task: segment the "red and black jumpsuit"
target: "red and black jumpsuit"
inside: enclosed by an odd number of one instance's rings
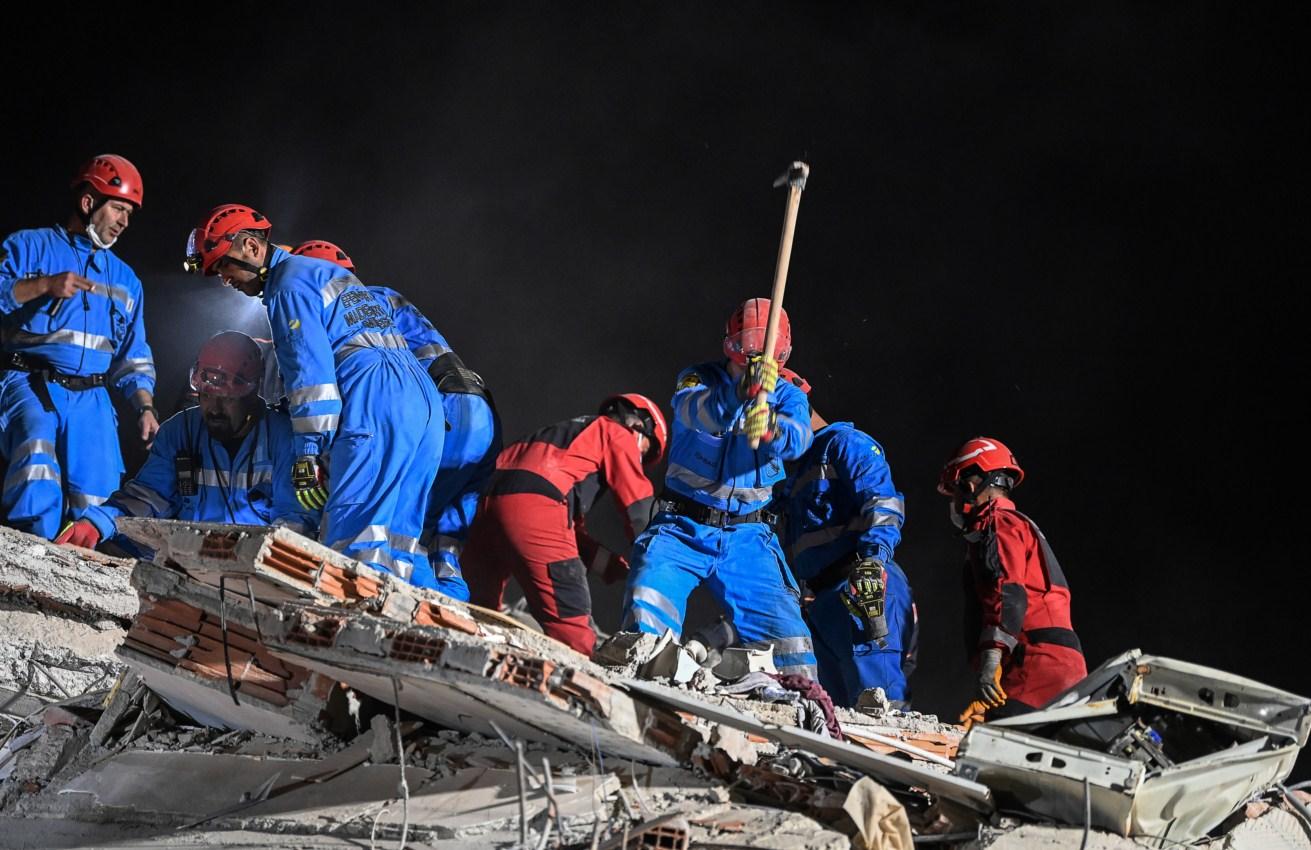
[[[1088,674],[1080,643],[1072,627],[1069,586],[1059,564],[1042,531],[1007,498],[995,498],[972,514],[964,536],[968,545],[965,577],[968,617],[972,611],[978,631],[967,628],[967,635],[978,634],[973,653],[996,647],[1003,649],[1002,686],[1008,696],[1007,704],[987,715],[991,719],[1035,710]]]
[[[654,493],[652,485],[644,472],[636,433],[618,422],[603,416],[583,416],[548,426],[502,449],[482,497],[463,555],[465,577],[470,589],[472,604],[499,609],[507,579],[512,573],[524,591],[529,609],[548,635],[589,656],[596,641],[590,622],[591,600],[586,568],[580,558],[580,542],[589,555],[599,552],[579,523],[590,504],[608,489],[620,508],[628,547],[649,521]]]

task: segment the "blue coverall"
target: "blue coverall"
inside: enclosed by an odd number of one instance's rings
[[[817,431],[813,443],[779,491],[785,514],[783,543],[792,572],[815,593],[805,612],[814,636],[820,682],[837,705],[853,706],[864,689],[881,687],[891,701],[909,704],[907,677],[913,668],[917,625],[909,582],[893,559],[905,513],[903,495],[896,490],[883,449],[876,441],[847,422],[838,422]],[[878,558],[886,568],[885,615],[889,631],[884,649],[866,635],[864,624],[843,603],[850,568],[860,558]]]
[[[499,418],[486,397],[475,393],[460,391],[458,387],[441,393],[446,423],[446,432],[440,465],[425,519],[422,543],[428,550],[429,567],[426,571],[417,563],[413,583],[433,588],[460,601],[469,601],[469,589],[463,577],[460,556],[476,511],[481,488],[493,471],[502,441]],[[416,307],[396,291],[385,287],[371,286],[372,290],[391,306],[393,319],[415,356],[426,369],[452,350],[446,339]]]
[[[765,521],[707,524],[668,509],[667,502],[658,502],[662,509],[635,542],[625,600],[624,628],[659,634],[667,629],[682,634],[688,596],[703,581],[726,611],[744,646],[773,646],[778,670],[816,678],[816,661],[810,633],[800,613],[798,588],[771,526]],[[768,399],[778,413],[777,434],[753,451],[741,429],[748,404],[738,399],[738,383],[720,362],[694,366],[680,374],[672,405],[674,413],[671,448],[665,483],[666,495],[739,518],[767,507],[775,484],[784,477],[783,462],[800,456],[811,444],[809,405],[804,392],[781,380]]]
[[[200,407],[192,407],[171,417],[161,425],[148,456],[141,469],[103,504],[89,509],[85,515],[105,540],[116,534],[116,520],[122,516],[172,519],[237,524],[285,526],[307,535],[313,535],[319,517],[303,509],[296,499],[290,478],[294,456],[291,420],[286,414],[273,409],[265,410],[231,455],[224,443],[209,436]],[[195,495],[182,495],[176,458],[191,458],[191,473],[186,475]]]
[[[416,564],[428,563],[420,542],[427,503],[441,456],[445,428],[440,394],[412,353],[392,319],[390,307],[340,266],[325,260],[296,256],[270,245],[267,280],[262,296],[268,314],[291,416],[294,456],[326,456],[329,494],[318,536],[326,545],[411,582]]]
[[[141,283],[131,268],[108,249],[94,250],[89,238],[56,226],[15,232],[0,247],[0,334],[6,358],[16,354],[33,366],[63,376],[104,376],[104,385],[76,390],[42,378],[40,371],[0,370],[0,453],[9,461],[0,504],[7,525],[46,538],[56,537],[65,516],[77,520],[117,489],[123,469],[115,412],[106,387],[113,386],[128,399],[138,390],[155,391],[155,368],[144,330]],[[96,282],[94,288],[64,300],[42,296],[19,305],[13,291],[18,281],[70,271]]]

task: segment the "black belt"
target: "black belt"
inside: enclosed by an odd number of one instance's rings
[[[492,496],[526,494],[534,494],[544,496],[565,505],[565,496],[546,478],[529,470],[513,469],[500,469],[494,471],[484,491],[485,495]]]
[[[55,407],[48,388],[48,383],[54,383],[73,391],[82,391],[105,386],[106,382],[106,374],[98,374],[82,376],[63,373],[44,361],[16,352],[6,352],[0,355],[0,371],[19,371],[28,373],[33,392],[37,396],[46,412],[55,412]]]
[[[657,511],[672,513],[687,517],[701,524],[723,527],[729,525],[762,522],[772,526],[776,520],[776,515],[762,508],[745,514],[734,514],[684,499],[665,492],[657,504]]]
[[[1026,652],[1026,645],[1034,645],[1045,644],[1061,646],[1082,653],[1082,647],[1077,635],[1073,630],[1060,627],[1050,627],[1023,631],[1027,642],[1019,644],[1012,652],[1013,662],[1019,666],[1023,665]]]
[[[1059,627],[1051,627],[1027,630],[1023,633],[1031,644],[1049,644],[1061,646],[1082,652],[1081,644],[1075,632],[1070,629]]]

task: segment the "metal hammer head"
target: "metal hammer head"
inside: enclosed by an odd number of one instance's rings
[[[776,178],[773,184],[774,189],[787,185],[796,187],[799,191],[804,190],[806,181],[810,170],[808,165],[800,161],[794,161],[785,173]]]

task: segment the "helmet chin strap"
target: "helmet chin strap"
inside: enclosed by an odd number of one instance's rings
[[[105,250],[110,248],[116,243],[117,239],[104,240],[100,235],[96,229],[94,223],[87,221],[85,224],[87,234],[95,247],[100,250]]]

